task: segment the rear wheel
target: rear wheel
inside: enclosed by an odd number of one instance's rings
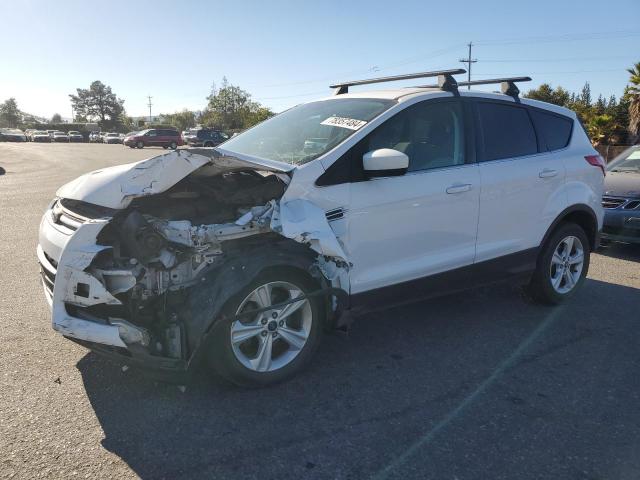
[[[296,299],[315,290],[314,283],[298,272],[288,269],[278,269],[262,275],[248,286],[235,298],[228,302],[224,309],[225,313],[220,320],[222,324],[218,325],[214,334],[209,357],[210,365],[229,381],[241,386],[262,386],[286,380],[302,369],[310,360],[319,344],[322,333],[320,311],[317,298]],[[262,313],[245,315],[259,309],[268,309]],[[284,307],[276,305],[288,302]]]
[[[173,150],[177,149],[177,145],[178,146],[176,142],[175,141],[170,143],[169,148],[173,149]]]
[[[529,290],[533,298],[542,304],[560,304],[573,296],[583,283],[588,271],[590,256],[590,247],[588,239],[583,229],[577,225],[570,222],[561,226],[555,231],[544,245],[539,257],[537,267],[529,286]]]

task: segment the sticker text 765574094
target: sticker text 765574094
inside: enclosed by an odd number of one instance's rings
[[[335,126],[349,129],[353,130],[357,130],[368,123],[365,121],[354,119],[344,117],[332,116],[321,122],[322,125]]]

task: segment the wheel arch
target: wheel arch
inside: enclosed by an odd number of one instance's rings
[[[202,277],[200,283],[202,288],[196,288],[190,292],[188,303],[189,318],[187,320],[187,336],[191,353],[189,363],[198,363],[202,358],[202,345],[207,344],[207,338],[212,335],[227,303],[238,296],[245,287],[266,272],[284,269],[295,271],[317,285],[319,290],[331,287],[321,274],[314,275],[313,270],[317,254],[306,246],[292,240],[280,237],[266,239],[262,236],[257,236],[262,238],[263,242],[252,244],[253,242],[237,242],[237,252],[230,252],[228,260]],[[328,299],[320,303],[323,322],[328,322],[330,315]]]
[[[585,204],[577,204],[569,207],[562,211],[551,224],[540,243],[540,248],[544,245],[559,225],[570,222],[579,225],[585,232],[589,240],[591,251],[595,250],[598,246],[599,242],[599,234],[597,216],[591,207]]]

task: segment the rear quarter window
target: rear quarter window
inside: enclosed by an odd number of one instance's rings
[[[524,156],[538,153],[537,139],[535,131],[527,110],[523,107],[494,102],[477,102],[477,110],[480,127],[480,132],[483,148],[482,161],[489,161]]]
[[[566,117],[545,112],[535,109],[531,109],[530,112],[540,139],[541,146],[543,151],[551,151],[561,149],[567,146],[570,140],[573,125],[573,121]]]

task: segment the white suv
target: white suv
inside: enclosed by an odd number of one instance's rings
[[[345,326],[354,313],[504,279],[522,279],[534,299],[555,305],[571,297],[584,281],[602,224],[603,164],[572,110],[518,97],[514,79],[505,79],[502,94],[458,90],[451,70],[390,79],[439,75],[439,86],[347,94],[349,86],[363,82],[339,83],[336,96],[297,106],[213,148],[178,150],[143,161],[91,172],[62,187],[41,221],[38,251],[45,294],[52,309],[53,329],[93,350],[166,375],[181,375],[202,362],[239,385],[262,385],[283,380],[302,368],[311,358],[324,329]]]

